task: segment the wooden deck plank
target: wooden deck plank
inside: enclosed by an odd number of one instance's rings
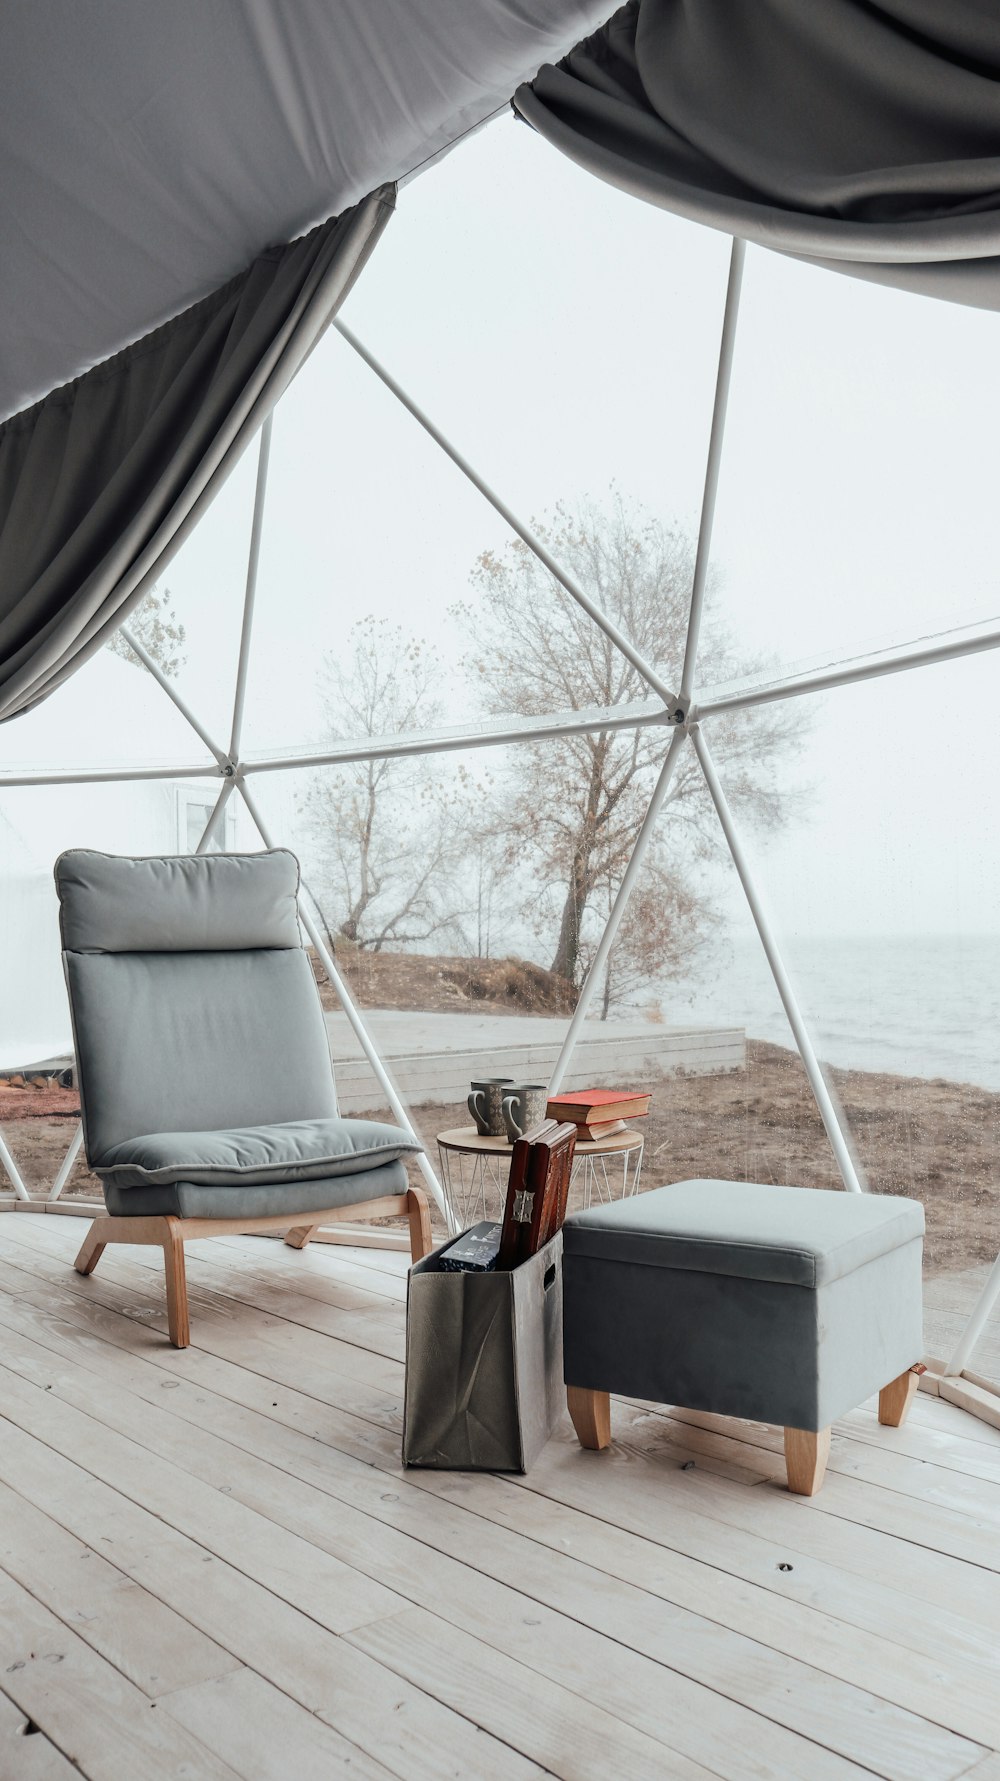
[[[400,1362],[369,1352],[364,1347],[315,1332],[278,1315],[257,1311],[253,1321],[258,1338],[306,1360],[312,1358],[326,1369],[335,1369],[347,1377],[392,1395],[398,1394],[401,1371]],[[87,1278],[73,1276],[81,1285],[77,1289],[141,1322],[154,1339],[162,1340],[166,1333],[166,1300],[160,1272],[145,1268],[123,1247],[118,1253],[106,1250],[97,1273]],[[34,1223],[26,1218],[12,1221],[18,1226],[16,1242],[22,1253],[34,1257],[29,1266],[44,1277],[62,1283],[73,1273],[47,1235],[40,1237],[37,1227],[22,1233],[21,1227]],[[193,1316],[201,1308],[245,1321],[246,1301],[210,1292],[195,1285],[190,1295]],[[136,1292],[141,1293],[141,1303],[133,1303]],[[128,1294],[122,1291],[122,1282],[128,1282]],[[46,1227],[62,1221],[45,1220]],[[78,1242],[70,1246],[71,1255],[79,1246]]]
[[[760,1465],[775,1491],[779,1489],[794,1511],[842,1518],[995,1572],[1000,1571],[996,1487],[977,1481],[972,1501],[955,1502],[954,1474],[944,1474],[930,1463],[912,1464],[912,1475],[927,1473],[927,1493],[923,1497],[917,1488],[910,1494],[836,1470],[829,1472],[822,1492],[811,1498],[785,1496],[782,1467],[768,1463],[765,1449],[677,1422],[673,1418],[620,1403],[613,1418],[613,1432],[617,1444],[643,1462],[676,1464],[674,1444],[702,1456],[708,1469],[717,1472],[719,1463]],[[876,1469],[866,1457],[859,1461],[859,1470]]]
[[[911,1507],[887,1505],[877,1496],[831,1476],[827,1489],[807,1505],[824,1513],[857,1520],[891,1532],[885,1515],[891,1512],[893,1528],[915,1542],[976,1563],[986,1562],[980,1522],[997,1516],[997,1500],[988,1492],[974,1498],[976,1521],[971,1523],[963,1510],[963,1479],[957,1485],[923,1465],[909,1469],[915,1482]],[[686,1456],[704,1468],[740,1482],[783,1478],[783,1470],[751,1446],[693,1429],[685,1438]],[[279,1313],[268,1318],[264,1338],[287,1343],[296,1339]],[[658,1424],[635,1435],[635,1416],[633,1412],[627,1435],[622,1440],[646,1450],[659,1432]],[[867,1456],[854,1457],[861,1487],[866,1481],[864,1473],[884,1469],[884,1455]],[[129,1278],[127,1260],[116,1257],[118,1282]],[[299,1346],[299,1353],[316,1352],[309,1344],[319,1332],[311,1330]],[[994,1566],[1000,1569],[1000,1549],[995,1550]],[[351,1344],[336,1336],[335,1341],[350,1350]],[[382,1372],[383,1381],[392,1381],[392,1372]],[[307,1330],[309,1326],[294,1322],[295,1330]],[[644,1412],[646,1423],[654,1422],[652,1414]],[[903,1480],[907,1474],[897,1467],[897,1476]],[[396,1387],[399,1391],[399,1372],[395,1373]],[[291,1306],[293,1323],[296,1307]]]
[[[299,1282],[270,1274],[264,1258],[256,1265],[247,1257],[247,1265],[241,1272],[188,1255],[187,1272],[192,1307],[198,1306],[198,1289],[204,1287],[215,1303],[235,1299],[242,1303],[252,1302],[262,1313],[339,1340],[402,1364],[405,1357],[405,1335],[397,1306],[385,1300],[385,1309],[372,1310],[371,1303],[340,1304],[332,1302],[321,1293],[301,1290]],[[154,1257],[151,1272],[162,1273]]]
[[[438,1616],[416,1607],[349,1636],[352,1641],[434,1697],[460,1709],[500,1735],[513,1738],[549,1772],[568,1781],[607,1781],[610,1776],[627,1775],[630,1781],[662,1781],[667,1774],[679,1781],[694,1781],[713,1772],[616,1719],[599,1706],[537,1674],[536,1670],[457,1630]]]
[[[173,1781],[185,1774],[193,1781],[235,1781],[235,1772],[180,1725],[157,1713],[153,1702],[5,1573],[0,1570],[0,1663],[4,1691],[68,1760],[95,1781]]]
[[[758,1569],[766,1582],[752,1582],[723,1570],[727,1553],[717,1553],[718,1568],[550,1500],[536,1501],[527,1517],[506,1480],[477,1477],[459,1497],[463,1504],[516,1530],[528,1525],[531,1538],[556,1550],[568,1548],[597,1568],[745,1634],[791,1657],[807,1654],[811,1664],[923,1716],[932,1716],[966,1736],[988,1744],[1000,1733],[1000,1664],[995,1637],[983,1634],[953,1616],[946,1627],[925,1628],[920,1602],[874,1586],[859,1610],[856,1581],[810,1561],[779,1561],[775,1548],[762,1549]],[[422,1481],[426,1489],[446,1493],[449,1483],[438,1474],[426,1474]],[[771,1586],[773,1580],[789,1586],[785,1596]]]
[[[12,1477],[64,1528],[115,1553],[115,1562],[154,1595],[188,1617],[208,1635],[311,1712],[321,1714],[345,1736],[404,1779],[437,1781],[444,1761],[454,1774],[478,1773],[492,1781],[521,1781],[524,1766],[514,1752],[479,1735],[476,1728],[421,1694],[234,1567],[225,1563],[33,1436],[12,1425],[0,1450],[0,1469]],[[475,1754],[477,1769],[467,1766]]]
[[[969,1649],[956,1615],[934,1619],[931,1627],[942,1632],[938,1640],[922,1640],[925,1623],[917,1598],[901,1598],[871,1585],[861,1587],[847,1575],[810,1567],[804,1559],[796,1570],[811,1575],[811,1583],[802,1582],[802,1600],[822,1582],[825,1606],[832,1598],[834,1613],[854,1618],[855,1624],[888,1625],[895,1637],[916,1648],[923,1643],[936,1658]],[[205,1391],[217,1389],[269,1417],[285,1421],[311,1437],[316,1433],[316,1405],[285,1387],[267,1387],[208,1355],[193,1356],[198,1392],[193,1398],[184,1383],[170,1401],[177,1414],[191,1414],[206,1427],[218,1427],[222,1412],[205,1404]],[[398,1464],[398,1438],[395,1431],[375,1434],[352,1418],[327,1419],[326,1438],[366,1462],[394,1469]],[[776,1570],[782,1550],[756,1542],[756,1558],[743,1562],[744,1578],[764,1578],[767,1587],[781,1587],[784,1595],[796,1589],[790,1575]],[[143,1374],[127,1368],[116,1375],[156,1403],[160,1380],[143,1385]],[[702,1521],[701,1556],[732,1542]],[[449,1491],[449,1476],[409,1474],[409,1484]],[[266,1452],[266,1434],[252,1422],[242,1437],[252,1452]],[[995,1654],[995,1642],[979,1637],[971,1655],[983,1662]],[[462,1501],[466,1500],[472,1481],[454,1480]],[[103,1315],[103,1330],[114,1339],[114,1320]],[[490,1480],[475,1480],[478,1495],[488,1491]],[[73,1355],[73,1337],[65,1350]],[[164,1362],[176,1358],[164,1351]],[[667,1525],[674,1526],[676,1509]],[[513,1524],[512,1509],[505,1516]]]
[[[1000,1753],[992,1751],[969,1771],[962,1781],[1000,1781]]]
[[[837,1426],[840,1433],[854,1440],[866,1441],[887,1451],[904,1453],[914,1460],[931,1459],[938,1465],[969,1475],[1000,1483],[1000,1442],[990,1444],[969,1436],[963,1426],[947,1426],[940,1403],[936,1408],[933,1421],[915,1417],[911,1411],[902,1427],[892,1428],[879,1424],[877,1414],[877,1398],[849,1414]],[[963,1415],[961,1424],[975,1420]],[[976,1426],[982,1428],[987,1426],[976,1421]]]
[[[373,1296],[362,1301],[357,1294],[358,1306],[341,1307],[325,1302],[321,1294],[303,1295],[268,1277],[264,1267],[227,1270],[202,1263],[195,1258],[188,1261],[189,1293],[193,1317],[210,1310],[224,1315],[244,1314],[248,1299],[261,1315],[255,1319],[256,1332],[288,1344],[286,1324],[336,1339],[320,1348],[325,1364],[337,1364],[352,1377],[360,1375],[394,1393],[398,1390],[404,1342],[398,1307]],[[88,1289],[108,1302],[109,1289],[126,1283],[134,1291],[140,1277],[150,1293],[151,1324],[163,1322],[166,1301],[162,1298],[162,1261],[157,1252],[138,1250],[104,1254],[99,1279]],[[65,1267],[53,1256],[46,1266],[47,1245],[35,1249],[28,1240],[21,1266],[61,1283],[65,1278]],[[396,1363],[392,1371],[382,1368],[372,1377],[372,1362],[379,1358]],[[385,1306],[384,1312],[368,1313],[370,1304]],[[294,1265],[298,1252],[285,1251]]]
[[[913,1541],[885,1515],[888,1526],[872,1527],[867,1520],[801,1514],[798,1500],[779,1487],[757,1488],[751,1510],[744,1491],[732,1488],[727,1480],[688,1463],[660,1445],[646,1454],[613,1442],[611,1452],[621,1452],[628,1482],[607,1517],[628,1516],[625,1525],[657,1526],[669,1501],[672,1514],[677,1500],[712,1524],[718,1521],[739,1532],[752,1525],[754,1532],[778,1543],[790,1557],[796,1553],[838,1566],[854,1577],[877,1580],[924,1603],[923,1611],[958,1612],[994,1632],[1000,1631],[1000,1598],[993,1571]],[[597,1476],[581,1474],[569,1435],[553,1440],[542,1457],[546,1471],[535,1468],[522,1485],[529,1490],[540,1488],[544,1476],[553,1479],[550,1489],[572,1491],[576,1503],[578,1490],[591,1512],[601,1513]],[[891,1510],[908,1499],[884,1493]]]
[[[910,1649],[941,1659],[947,1656],[995,1665],[999,1640],[990,1631],[943,1608],[928,1618],[918,1598],[790,1551],[796,1561],[790,1571],[780,1571],[778,1562],[789,1557],[790,1547],[711,1520],[673,1499],[666,1514],[658,1485],[641,1506],[641,1533],[741,1580],[804,1602],[821,1601],[825,1610],[852,1625],[879,1632]],[[116,1367],[104,1361],[105,1370],[154,1402],[160,1401],[162,1369],[179,1381],[170,1402],[175,1412],[212,1427],[220,1412],[204,1394],[213,1393],[277,1421],[313,1439],[320,1431],[319,1406],[302,1392],[263,1379],[215,1355],[190,1349],[183,1358],[166,1348],[151,1349],[152,1375],[128,1348],[128,1326],[102,1308],[81,1304],[66,1293],[61,1301],[53,1294],[45,1302],[65,1305],[70,1316],[81,1320],[78,1333],[47,1321],[37,1337],[60,1353],[86,1358],[93,1329],[109,1342],[127,1344]],[[398,1466],[398,1419],[372,1427],[366,1418],[326,1406],[323,1437],[365,1463],[395,1471]],[[466,1501],[474,1489],[477,1502],[488,1492],[489,1514],[508,1520],[512,1510],[496,1511],[491,1480],[472,1480],[462,1475],[412,1472],[405,1475],[408,1484]],[[587,1501],[603,1519],[595,1525],[606,1528],[610,1512],[600,1490]],[[554,1443],[535,1467],[531,1482],[544,1491],[544,1468],[556,1450]],[[255,1452],[263,1438],[259,1425],[250,1424],[247,1439]],[[574,1481],[597,1481],[585,1465],[576,1472]],[[15,1326],[30,1331],[33,1326],[8,1309]],[[524,1515],[515,1496],[513,1514]],[[540,1512],[535,1509],[529,1520],[536,1525]]]
[[[920,1717],[875,1698],[862,1683],[845,1684],[786,1653],[782,1659],[756,1640],[683,1610],[666,1613],[663,1602],[606,1574],[597,1589],[592,1569],[560,1553],[528,1553],[520,1537],[479,1525],[473,1517],[446,1504],[413,1503],[408,1516],[401,1495],[381,1493],[377,1503],[402,1503],[401,1509],[372,1506],[366,1468],[354,1467],[361,1475],[353,1493],[364,1509],[437,1550],[440,1579],[424,1553],[422,1591],[415,1594],[403,1543],[401,1574],[388,1569],[389,1545],[384,1530],[374,1555],[365,1546],[350,1548],[351,1561],[426,1605],[447,1594],[449,1615],[469,1631],[482,1632],[459,1593],[451,1554],[462,1553],[469,1563],[485,1567],[496,1585],[505,1577],[546,1607],[599,1627],[604,1634],[695,1682],[716,1683],[736,1704],[750,1705],[804,1736],[814,1736],[849,1758],[876,1750],[882,1774],[905,1776],[958,1773],[976,1751],[929,1727]],[[288,1517],[323,1544],[328,1518],[320,1508],[318,1528],[309,1495],[285,1481],[275,1505],[266,1466],[251,1455],[263,1450],[268,1431],[251,1426],[246,1434],[243,1462],[236,1468],[225,1450],[214,1458],[224,1476],[240,1474],[233,1492],[262,1511]],[[133,1406],[126,1425],[137,1439],[167,1453],[183,1446],[186,1461],[208,1482],[214,1477],[212,1448],[225,1447],[219,1434],[204,1430],[199,1440],[177,1441],[159,1404],[145,1413]],[[87,1389],[80,1367],[70,1364],[67,1376],[54,1378],[53,1387],[101,1417],[107,1393]],[[304,1446],[300,1466],[317,1471],[316,1443],[274,1428],[270,1433],[277,1464],[295,1465],[294,1443]],[[337,1549],[342,1551],[347,1530],[364,1539],[355,1517],[346,1530],[344,1510],[337,1517]],[[209,1415],[211,1430],[230,1432],[234,1419],[215,1406]],[[338,1500],[350,1501],[349,1484],[339,1480]],[[13,1365],[23,1365],[16,1338],[12,1338]],[[321,1471],[314,1481],[325,1491],[329,1483]],[[510,1591],[502,1584],[499,1610]],[[989,1730],[1000,1729],[994,1716]]]
[[[811,1578],[834,1613],[875,1631],[888,1624],[895,1639],[933,1655],[942,1649],[928,1634],[938,1631],[955,1650],[992,1658],[997,1644],[975,1619],[977,1610],[984,1614],[987,1629],[1000,1624],[995,1591],[979,1589],[970,1620],[962,1622],[952,1609],[969,1585],[967,1570],[905,1547],[891,1581],[896,1586],[886,1595],[882,1584],[872,1581],[872,1537],[865,1528],[857,1531],[845,1571],[823,1565],[800,1536],[808,1531],[800,1522],[777,1530],[777,1545],[743,1530],[739,1513],[734,1527],[698,1512],[698,1506],[716,1507],[695,1487],[679,1502],[674,1488],[666,1514],[660,1479],[631,1472],[619,1510],[626,1516],[639,1496],[639,1529],[752,1580],[794,1595],[798,1579]],[[294,1386],[278,1385],[214,1353],[192,1350],[181,1356],[158,1342],[144,1351],[158,1368],[210,1389],[314,1436],[321,1426],[320,1407],[300,1387],[310,1382],[299,1377]],[[326,1403],[324,1433],[368,1464],[395,1466],[397,1457],[398,1404],[390,1417],[364,1399],[349,1412]],[[41,1300],[45,1306],[64,1307],[107,1340],[131,1350],[131,1327],[104,1308],[50,1288]],[[576,1454],[572,1444],[559,1451],[553,1442],[526,1483],[544,1491],[544,1469],[555,1459]],[[565,1477],[575,1490],[595,1480],[595,1473],[569,1466]],[[599,1491],[576,1504],[608,1519],[609,1513]],[[921,1611],[920,1587],[938,1601],[938,1611],[931,1620]],[[74,1335],[68,1346],[48,1330],[42,1339],[73,1355],[81,1340]],[[777,1571],[778,1560],[790,1556],[798,1560],[791,1573]],[[691,1482],[685,1474],[672,1474],[681,1490]],[[842,1547],[851,1533],[837,1529]],[[885,1541],[875,1546],[885,1563]],[[335,1403],[342,1406],[343,1394],[338,1390]],[[414,1480],[434,1475],[410,1474]]]
[[[237,1235],[189,1242],[185,1246],[187,1258],[215,1272],[203,1275],[206,1291],[227,1292],[239,1277],[248,1285],[252,1275],[267,1291],[283,1290],[291,1300],[298,1292],[346,1311],[361,1311],[375,1316],[380,1312],[391,1312],[406,1299],[406,1272],[409,1258],[398,1250],[384,1252],[403,1261],[404,1271],[385,1272],[348,1261],[343,1275],[332,1276],[322,1268],[322,1249],[292,1251],[272,1240]],[[155,1273],[160,1265],[155,1252],[144,1256],[138,1247],[127,1254]],[[351,1248],[346,1251],[349,1257],[383,1252]],[[405,1221],[399,1220],[400,1233],[405,1232]]]
[[[1000,1459],[966,1459],[964,1464],[944,1465],[929,1443],[920,1455],[913,1451],[913,1438],[905,1430],[881,1429],[883,1439],[873,1432],[866,1438],[845,1421],[834,1425],[827,1469],[918,1498],[988,1518],[1000,1527]],[[688,1431],[699,1430],[704,1438],[689,1432],[682,1437],[708,1453],[753,1463],[754,1452],[767,1452],[773,1461],[767,1475],[779,1481],[783,1474],[782,1430],[769,1425],[661,1406],[642,1406],[640,1414],[665,1419]],[[897,1443],[890,1438],[898,1434],[903,1439]]]
[[[804,1771],[821,1779],[851,1773],[856,1765],[772,1720],[766,1723],[754,1710],[714,1693],[685,1675],[538,1601],[536,1553],[516,1555],[534,1593],[526,1596],[435,1549],[343,1504],[331,1516],[328,1495],[243,1453],[235,1465],[233,1451],[217,1438],[216,1477],[237,1477],[227,1507],[233,1514],[253,1499],[257,1512],[276,1517],[275,1534],[284,1520],[308,1531],[319,1570],[331,1549],[346,1551],[373,1576],[390,1578],[401,1595],[446,1615],[454,1624],[511,1655],[526,1656],[555,1681],[600,1703],[617,1717],[686,1754],[704,1751],[706,1718],[710,1717],[709,1741],[723,1765],[749,1744],[760,1744],[765,1723],[771,1774],[797,1776]],[[98,1420],[107,1392],[88,1393],[78,1376],[70,1388],[88,1399],[86,1414],[58,1398],[59,1385],[31,1387],[10,1373],[15,1338],[7,1337],[4,1386],[12,1419],[44,1428],[47,1442],[71,1446],[75,1457],[127,1495],[149,1488],[149,1466],[141,1483],[135,1470],[140,1447]],[[885,1742],[891,1775],[956,1776],[979,1752],[963,1740],[927,1729],[919,1771],[907,1766],[918,1738],[903,1716],[886,1711]],[[863,1726],[851,1717],[848,1693],[831,1687],[827,1719],[838,1743],[863,1734]],[[173,1524],[188,1519],[176,1478],[164,1489],[154,1485],[156,1513]],[[208,1477],[211,1438],[188,1431],[182,1438],[185,1465],[198,1466],[199,1477]],[[147,1432],[154,1451],[179,1445],[167,1412],[150,1409]],[[775,1710],[799,1715],[801,1706],[786,1701],[777,1675],[772,1690]],[[305,1590],[301,1577],[277,1585],[282,1598],[296,1603]],[[248,1544],[242,1560],[267,1578],[270,1568]],[[324,1613],[310,1589],[310,1612],[324,1624]],[[111,1401],[120,1414],[126,1393],[114,1392]],[[157,1473],[174,1469],[157,1453]],[[677,1636],[677,1661],[684,1662],[683,1637]],[[822,1678],[816,1673],[813,1690],[823,1696]],[[31,1366],[30,1357],[17,1356],[17,1365]],[[903,1757],[894,1755],[901,1738]]]
[[[964,1427],[972,1419],[961,1417],[958,1427],[945,1427],[940,1404],[936,1405],[932,1422],[914,1416],[914,1407],[927,1397],[925,1393],[911,1399],[911,1410],[903,1427],[893,1428],[878,1423],[876,1397],[833,1424],[833,1434],[844,1442],[861,1442],[886,1452],[902,1454],[920,1463],[928,1460],[947,1469],[994,1484],[1000,1484],[1000,1445],[993,1446],[968,1436]],[[782,1449],[781,1430],[771,1425],[754,1423],[676,1407],[659,1406],[628,1400],[634,1407],[669,1416],[673,1420],[719,1433],[733,1432],[745,1440],[779,1453]]]
[[[0,1563],[6,1572],[150,1698],[233,1671],[238,1665],[231,1655],[131,1579],[105,1557],[69,1533],[8,1485],[0,1482]]]
[[[174,1692],[160,1702],[162,1712],[186,1728],[241,1776],[253,1776],[254,1781],[288,1781],[293,1770],[295,1781],[330,1781],[331,1777],[348,1776],[353,1781],[388,1781],[392,1773],[253,1671],[242,1668],[231,1674]]]
[[[210,1553],[251,1574],[272,1593],[300,1608],[334,1633],[399,1609],[403,1604],[391,1590],[245,1502],[239,1482],[221,1470],[209,1485],[184,1463],[174,1463],[169,1456],[171,1431],[176,1442],[175,1421],[165,1410],[150,1412],[168,1434],[148,1447],[115,1431],[115,1420],[123,1421],[120,1393],[110,1394],[80,1367],[64,1375],[65,1385],[58,1376],[50,1355],[39,1365],[28,1343],[8,1331],[0,1358],[4,1412],[8,1420],[76,1459],[85,1468],[202,1545]],[[156,1453],[156,1466],[148,1464],[149,1453]]]
[[[32,1722],[7,1694],[0,1687],[0,1774],[12,1781],[78,1781],[80,1772]]]
[[[0,1264],[0,1294],[7,1296],[15,1296],[30,1287],[30,1281],[25,1279],[24,1271],[3,1260]]]
[[[405,1304],[407,1287],[405,1277],[394,1274],[379,1274],[371,1270],[356,1269],[352,1278],[349,1264],[333,1276],[325,1265],[323,1251],[308,1247],[298,1252],[277,1241],[259,1239],[255,1247],[217,1242],[187,1246],[193,1251],[197,1248],[199,1258],[240,1276],[265,1274],[272,1285],[286,1284],[323,1302],[346,1310],[359,1309],[373,1313],[386,1310],[387,1303],[394,1313],[399,1304]]]
[[[756,1455],[750,1450],[749,1455],[743,1455],[743,1459],[750,1459],[750,1468],[756,1468],[756,1472],[744,1465],[742,1469],[738,1460],[724,1458],[725,1452],[734,1453],[734,1448],[724,1441],[705,1442],[694,1429],[686,1439],[691,1450],[683,1456],[685,1460],[693,1460],[702,1468],[715,1469],[719,1475],[741,1477],[748,1483],[751,1476],[768,1476],[768,1468],[774,1476],[774,1469],[770,1468],[761,1455]],[[822,1509],[835,1510],[850,1517],[853,1502],[861,1515],[861,1520],[865,1515],[865,1505],[872,1506],[872,1498],[861,1498],[854,1500],[848,1496],[847,1501],[832,1499],[832,1491],[816,1500]],[[283,1332],[282,1325],[274,1320],[267,1320],[266,1326],[259,1330],[264,1339],[283,1339],[287,1344],[287,1332]],[[922,1512],[922,1505],[916,1505],[914,1512],[919,1522]],[[959,1535],[964,1532],[968,1536],[968,1527],[965,1531],[959,1525]],[[299,1354],[305,1359],[305,1350],[299,1350]],[[968,1550],[968,1539],[966,1539],[966,1547],[961,1555]],[[127,1279],[127,1273],[122,1274],[120,1279]],[[973,1545],[977,1538],[973,1534]],[[120,1266],[127,1268],[127,1262]],[[709,1452],[705,1452],[708,1445]],[[711,1453],[711,1448],[716,1451]],[[397,1381],[400,1375],[396,1375]]]
[[[230,1357],[233,1365],[267,1382],[283,1382],[296,1387],[310,1387],[317,1402],[364,1408],[374,1421],[398,1412],[401,1401],[401,1370],[394,1366],[389,1387],[358,1380],[343,1364],[344,1344],[326,1343],[303,1331],[303,1343],[288,1342],[286,1333],[235,1301],[225,1308],[203,1306],[195,1336],[196,1351]],[[181,1356],[166,1341],[165,1307],[149,1307],[142,1281],[136,1286],[123,1285],[103,1273],[84,1279],[43,1253],[24,1261],[37,1275],[31,1291],[19,1296],[41,1309],[63,1307],[77,1311],[85,1306],[108,1338],[165,1366]]]
[[[838,1429],[839,1463],[827,1485],[835,1500],[817,1516],[778,1488],[771,1440],[619,1405],[624,1435],[607,1455],[582,1455],[566,1437],[551,1443],[528,1479],[401,1473],[398,1457],[405,1257],[323,1250],[295,1274],[295,1258],[246,1238],[192,1253],[196,1346],[180,1355],[163,1344],[157,1275],[125,1250],[88,1282],[68,1270],[80,1230],[28,1216],[0,1221],[0,1373],[13,1421],[0,1457],[0,1530],[5,1496],[17,1498],[7,1541],[22,1567],[37,1517],[57,1527],[56,1556],[30,1575],[56,1601],[59,1578],[92,1542],[107,1564],[90,1594],[70,1589],[60,1607],[95,1605],[105,1658],[69,1627],[80,1652],[130,1686],[111,1596],[118,1575],[157,1602],[166,1650],[186,1615],[224,1668],[165,1690],[156,1708],[217,1772],[270,1781],[286,1751],[302,1744],[300,1772],[423,1775],[604,1776],[618,1734],[618,1767],[637,1774],[834,1778],[863,1771],[913,1781],[988,1771],[1000,1738],[995,1686],[999,1611],[985,1543],[995,1536],[996,1462],[989,1444],[957,1433],[954,1407],[927,1397],[900,1446],[881,1445],[866,1422]],[[256,1753],[247,1728],[273,1720],[286,1728]],[[396,1692],[419,1735],[408,1741],[385,1702]],[[152,1660],[154,1634],[131,1661]]]

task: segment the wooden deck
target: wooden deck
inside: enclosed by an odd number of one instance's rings
[[[564,1430],[527,1478],[401,1472],[398,1460],[406,1260],[390,1251],[312,1249],[300,1254],[263,1239],[221,1239],[188,1246],[194,1347],[179,1355],[165,1343],[162,1281],[153,1251],[109,1251],[89,1281],[68,1267],[84,1228],[76,1217],[0,1216],[0,1778],[29,1781],[85,1775],[93,1781],[324,1781],[330,1776],[523,1780],[546,1772],[579,1781],[708,1776],[834,1781],[865,1772],[906,1781],[1000,1780],[1000,1432],[922,1393],[904,1430],[881,1430],[869,1405],[837,1425],[826,1486],[815,1501],[790,1498],[780,1484],[780,1434],[768,1428],[617,1402],[611,1453],[582,1454]]]

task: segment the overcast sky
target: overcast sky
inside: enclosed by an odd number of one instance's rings
[[[401,190],[397,212],[343,315],[515,508],[526,516],[617,486],[655,515],[697,527],[729,250],[728,239],[627,198],[577,170],[528,130],[503,117]],[[982,619],[997,613],[997,317],[882,289],[749,250],[715,538],[720,584],[714,607],[747,654],[805,667]],[[361,613],[376,612],[434,639],[457,672],[447,692],[456,718],[464,703],[458,667],[465,642],[446,627],[447,607],[469,595],[468,572],[481,549],[505,544],[507,529],[335,334],[328,335],[281,404],[275,424],[246,745],[288,747],[320,733],[315,667]],[[993,814],[1000,762],[995,692],[1000,660],[990,655],[825,697],[789,778],[808,792],[805,817],[754,855],[784,933],[1000,931],[1000,849]],[[251,453],[166,576],[189,635],[183,687],[204,718],[227,730],[254,473]],[[70,726],[70,700],[57,695],[44,707],[45,753],[67,763],[89,747]],[[124,742],[133,763],[151,751],[138,724]],[[279,814],[293,793],[270,792]]]

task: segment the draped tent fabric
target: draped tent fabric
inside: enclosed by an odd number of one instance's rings
[[[28,0],[3,6],[0,63],[0,317],[0,420],[28,405],[159,326],[240,274],[269,244],[294,240],[383,185],[407,178],[508,103],[515,87],[606,19],[613,0],[321,0]]]
[[[107,641],[183,542],[336,312],[369,255],[395,204],[394,188],[387,186],[298,241],[265,251],[238,277],[170,322],[0,426],[0,720],[9,719],[42,700]]]
[[[538,132],[587,170],[637,197],[728,233],[844,273],[983,308],[1000,308],[1000,9],[988,0],[826,0],[630,0],[599,30],[515,93],[514,108]]]

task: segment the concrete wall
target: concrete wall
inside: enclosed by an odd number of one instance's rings
[[[366,1017],[398,1089],[407,1103],[445,1105],[464,1102],[472,1077],[507,1076],[519,1081],[546,1082],[556,1060],[565,1031],[565,1022],[501,1016],[490,1022],[465,1015],[427,1017],[420,1045],[420,1015],[392,1016],[376,1012]],[[745,1068],[745,1034],[743,1028],[663,1027],[644,1022],[588,1022],[564,1085],[568,1089],[598,1086],[644,1086],[665,1073],[711,1074]],[[340,1106],[345,1115],[379,1107],[382,1101],[368,1065],[347,1033],[344,1016],[328,1016],[335,1060]],[[413,1031],[400,1031],[400,1021],[413,1024]]]

